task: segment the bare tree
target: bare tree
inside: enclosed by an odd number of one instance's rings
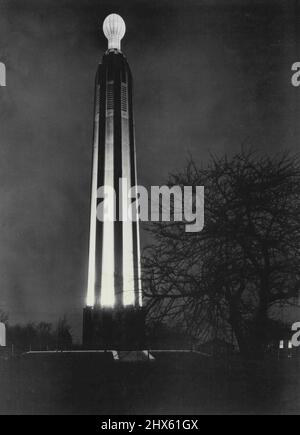
[[[241,352],[247,357],[262,356],[270,339],[271,309],[279,304],[290,304],[299,293],[300,264],[300,166],[298,158],[287,154],[270,157],[266,156],[260,157],[254,152],[242,152],[229,159],[212,157],[210,163],[205,169],[199,168],[193,161],[189,162],[184,172],[171,176],[169,185],[205,186],[205,229],[198,233],[185,233],[185,223],[172,222],[151,224],[149,228],[154,242],[146,250],[144,261],[145,279],[144,286],[150,312],[161,318],[176,319],[180,318],[194,335],[199,336],[214,328],[233,331]]]
[[[66,316],[62,316],[64,317],[60,318],[57,324],[56,330],[57,344],[60,349],[67,349],[71,347],[73,341],[71,332],[71,328],[67,320]]]

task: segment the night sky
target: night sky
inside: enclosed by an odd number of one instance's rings
[[[298,1],[218,0],[161,0],[157,1],[135,0],[104,1],[97,0],[0,0],[0,60],[7,66],[7,87],[0,89],[0,308],[9,312],[10,322],[47,321],[55,322],[64,313],[71,322],[76,336],[80,334],[82,310],[86,294],[89,215],[89,194],[92,148],[93,90],[95,71],[108,44],[101,30],[103,19],[111,12],[120,13],[126,22],[127,32],[122,44],[134,76],[134,96],[139,184],[147,186],[163,183],[171,172],[182,167],[191,153],[198,162],[206,162],[210,153],[229,154],[250,146],[271,154],[284,149],[297,150],[300,135],[299,108],[300,88],[291,87],[291,65],[300,60],[300,17],[296,7]]]

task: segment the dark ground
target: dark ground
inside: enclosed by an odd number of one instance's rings
[[[27,356],[12,360],[0,362],[0,414],[7,414],[152,414],[275,414],[300,414],[300,380],[299,373],[300,359],[290,359],[260,363],[243,363],[237,360],[225,363],[217,362],[197,354],[175,354],[157,355],[157,361],[148,363],[122,363],[112,362],[110,355],[77,355],[56,354],[44,356]]]

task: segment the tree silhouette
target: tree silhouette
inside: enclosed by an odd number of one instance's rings
[[[67,349],[71,347],[72,345],[72,339],[71,328],[67,320],[65,315],[63,318],[59,319],[56,330],[57,344],[58,348],[61,349]]]
[[[30,323],[23,325],[18,324],[14,325],[8,325],[7,330],[7,341],[9,346],[14,345],[17,350],[22,351],[35,350],[64,349],[71,348],[73,340],[71,333],[71,329],[65,317],[59,320],[55,328],[50,323],[42,322],[36,324],[34,323]]]
[[[205,223],[203,231],[198,233],[186,233],[184,222],[154,223],[149,226],[153,242],[146,250],[144,261],[145,277],[144,288],[148,303],[148,309],[159,318],[182,319],[187,327],[196,337],[213,328],[220,328],[224,331],[232,329],[242,354],[247,357],[259,357],[263,355],[272,334],[272,309],[281,304],[292,304],[294,299],[299,293],[300,265],[300,169],[298,157],[285,154],[272,157],[260,156],[252,152],[242,152],[229,159],[212,157],[207,168],[200,168],[191,160],[184,171],[171,176],[168,185],[193,186],[205,186]]]

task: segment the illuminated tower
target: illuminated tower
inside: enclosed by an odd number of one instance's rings
[[[95,86],[94,135],[92,173],[88,277],[86,305],[83,318],[83,343],[85,347],[116,348],[134,348],[142,346],[143,320],[140,257],[139,222],[135,217],[121,220],[121,216],[127,216],[127,190],[120,187],[120,179],[125,179],[129,188],[136,185],[136,163],[132,93],[132,75],[126,59],[121,50],[121,41],[125,34],[125,23],[119,15],[113,14],[104,19],[103,30],[108,42],[108,48],[97,71]],[[115,219],[99,220],[98,212],[102,199],[97,197],[98,189],[103,186],[105,195],[113,188],[116,194],[116,200],[108,204],[110,210],[114,211]],[[137,206],[131,214],[137,213]]]

